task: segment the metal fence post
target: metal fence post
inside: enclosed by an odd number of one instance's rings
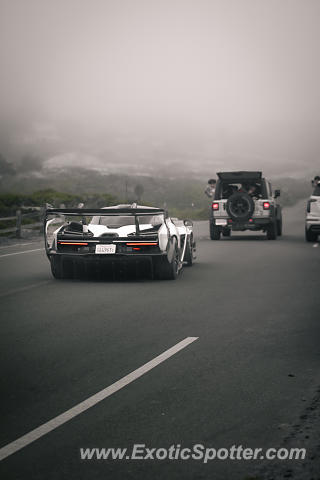
[[[17,210],[16,213],[16,238],[21,238],[21,229],[22,217],[21,210]]]
[[[39,221],[41,222],[39,234],[41,235],[44,231],[44,221],[46,208],[42,206],[39,211]]]

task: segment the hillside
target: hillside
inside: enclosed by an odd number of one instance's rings
[[[76,195],[77,201],[87,203],[99,198],[99,205],[110,198],[115,202],[137,202],[168,208],[172,214],[194,218],[207,218],[208,199],[204,194],[206,182],[190,175],[189,177],[169,176],[173,172],[168,172],[168,177],[151,175],[113,174],[108,174],[95,169],[79,168],[71,168],[47,170],[38,169],[28,173],[19,170],[4,172],[0,178],[0,193],[5,194],[15,194],[24,195],[26,199],[23,203],[33,202],[30,195],[38,191],[48,191],[65,192],[61,195],[69,194]],[[281,188],[281,200],[282,206],[293,205],[298,201],[307,198],[310,193],[310,179],[297,179],[281,177],[276,179],[271,179],[274,188]],[[48,199],[40,198],[52,204],[52,195]],[[64,203],[57,195],[55,203]],[[112,197],[105,197],[100,195],[107,195]]]

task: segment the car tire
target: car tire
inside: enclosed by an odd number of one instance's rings
[[[184,261],[186,262],[186,266],[192,266],[193,264],[193,254],[192,239],[190,238],[187,242],[186,248]]]
[[[268,225],[266,233],[267,233],[267,239],[270,240],[276,240],[277,238],[277,223],[275,222],[273,222]]]
[[[215,226],[211,221],[210,224],[210,239],[213,240],[219,240],[221,236],[221,231],[220,227]]]
[[[278,220],[277,221],[277,234],[278,236],[282,236],[282,219]]]
[[[53,277],[57,279],[63,279],[70,278],[72,275],[71,267],[70,265],[63,262],[63,258],[57,255],[55,255],[50,258],[51,270]]]
[[[154,275],[156,279],[163,280],[174,280],[178,277],[179,269],[179,252],[176,239],[174,237],[173,242],[173,255],[171,263],[167,256],[160,257],[156,259],[154,266]]]
[[[318,237],[318,234],[316,233],[311,231],[311,230],[306,228],[305,231],[305,240],[308,242],[316,242]]]
[[[62,262],[62,258],[57,256],[53,256],[50,258],[51,270],[52,274],[54,278],[58,279],[62,279],[64,278]]]
[[[225,237],[230,237],[231,235],[231,229],[227,228],[224,228],[222,231],[222,235]]]

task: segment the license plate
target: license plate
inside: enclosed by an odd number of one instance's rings
[[[223,219],[216,219],[215,221],[216,225],[227,225],[227,220]]]
[[[112,244],[108,245],[96,245],[95,252],[97,254],[114,254],[116,251],[116,245]]]

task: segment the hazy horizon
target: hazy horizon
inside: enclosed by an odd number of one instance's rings
[[[42,155],[44,160],[60,153],[83,152],[99,156],[105,161],[120,161],[136,162],[149,158],[150,162],[184,160],[204,164],[211,159],[234,159],[234,165],[245,168],[262,168],[272,173],[318,173],[320,150],[319,40],[320,1],[314,0],[202,0],[198,1],[154,0],[59,0],[54,2],[47,0],[0,0],[0,47],[1,69],[0,100],[0,151],[14,158],[28,153]]]

